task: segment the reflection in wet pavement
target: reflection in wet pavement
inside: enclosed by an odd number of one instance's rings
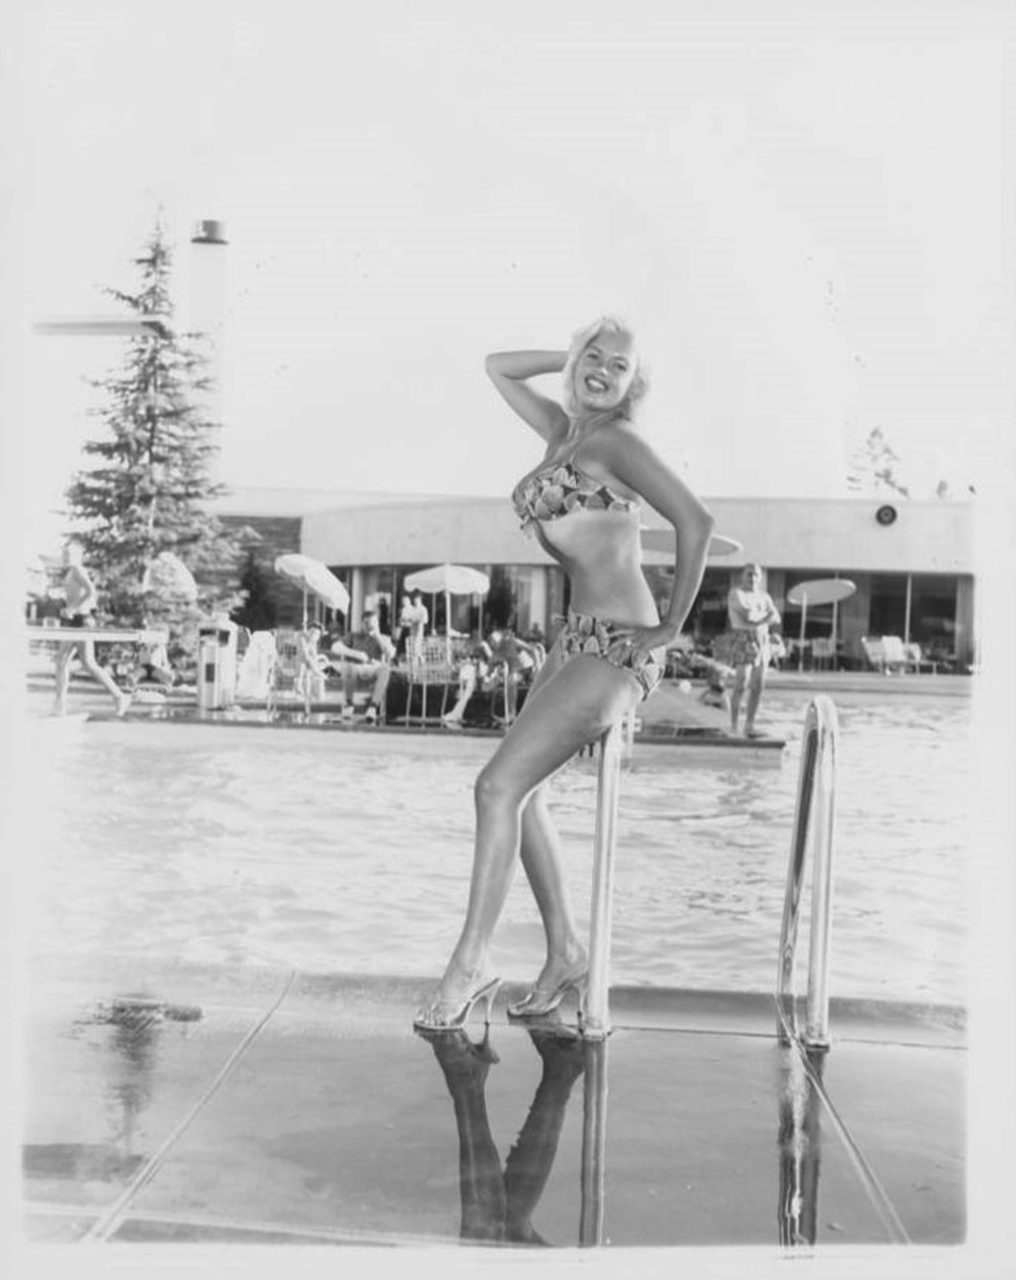
[[[620,1024],[608,1041],[586,1042],[555,1017],[525,1028],[495,1017],[491,1028],[420,1036],[407,1025],[416,997],[399,988],[340,987],[327,998],[292,999],[266,1020],[264,1009],[135,997],[58,1017],[37,1015],[29,1044],[31,1104],[25,1127],[24,1169],[30,1239],[60,1239],[478,1243],[510,1247],[759,1244],[796,1248],[825,1243],[887,1243],[885,1225],[794,1049],[776,1041],[770,1006],[746,1016],[718,996],[709,1031],[698,1014],[686,1028]],[[953,1044],[916,1043],[912,1027],[902,1045],[845,1037],[814,1072],[840,1106],[916,1242],[953,1243],[963,1236],[963,1053]],[[202,1015],[182,1021],[169,1015],[181,1009]]]

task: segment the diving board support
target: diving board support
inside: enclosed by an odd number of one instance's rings
[[[623,727],[620,721],[604,732],[600,740],[590,925],[589,972],[582,1024],[583,1035],[591,1039],[602,1039],[609,1034],[609,980],[614,864]]]
[[[814,698],[805,711],[797,797],[781,929],[776,996],[781,1035],[797,1035],[794,965],[805,867],[810,847],[813,863],[805,1028],[801,1040],[809,1049],[824,1050],[829,1048],[829,965],[832,905],[832,857],[835,822],[835,775],[838,721],[834,703],[824,695]]]

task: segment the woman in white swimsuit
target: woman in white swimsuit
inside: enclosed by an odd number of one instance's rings
[[[620,322],[605,317],[577,334],[568,351],[501,352],[487,357],[487,373],[509,406],[547,442],[544,458],[517,486],[512,498],[523,525],[565,570],[571,587],[569,615],[539,674],[521,713],[476,781],[476,844],[466,919],[437,991],[415,1019],[416,1027],[434,1032],[462,1026],[475,1002],[485,1000],[488,1013],[500,981],[488,970],[487,951],[520,855],[546,931],[547,958],[530,992],[508,1011],[515,1016],[538,1016],[553,1010],[569,989],[584,993],[588,963],[567,896],[555,829],[549,817],[545,784],[556,771],[652,692],[662,677],[666,647],[678,635],[701,582],[714,519],[641,438],[634,427],[632,411],[647,389],[632,335]],[[640,502],[645,501],[675,527],[677,551],[672,596],[662,620],[641,569]],[[553,372],[563,372],[563,406],[536,391],[527,380]]]

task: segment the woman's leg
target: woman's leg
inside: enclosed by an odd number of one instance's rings
[[[107,670],[98,664],[92,641],[87,641],[79,645],[82,664],[92,676],[96,680],[111,694],[116,704],[118,712],[122,712],[130,702],[129,695],[120,689]]]
[[[524,805],[521,821],[521,860],[540,912],[546,936],[547,949],[545,962],[534,984],[540,991],[551,992],[564,980],[585,969],[587,962],[585,947],[578,933],[564,875],[557,832],[549,811],[547,785],[541,785]]]
[[[735,677],[730,699],[731,731],[735,736],[738,731],[738,722],[741,704],[748,678],[749,667],[743,664],[738,664],[735,669]]]
[[[477,824],[475,854],[465,923],[431,1008],[439,1015],[450,1016],[477,985],[485,971],[489,944],[511,882],[520,846],[522,808],[536,788],[572,757],[580,747],[600,735],[638,702],[642,691],[632,674],[594,656],[581,656],[565,664],[531,696],[516,723],[476,781]]]
[[[72,661],[78,650],[78,646],[73,644],[59,644],[55,660],[55,679],[54,714],[61,715],[65,714],[67,696],[69,685]]]
[[[745,717],[745,734],[750,737],[754,731],[754,722],[763,691],[767,665],[764,659],[760,659],[751,669],[748,690],[748,698]]]

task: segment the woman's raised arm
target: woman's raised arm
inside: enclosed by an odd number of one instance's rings
[[[486,357],[485,369],[500,394],[516,413],[548,442],[567,430],[568,420],[563,408],[555,401],[537,392],[527,385],[527,379],[542,374],[560,372],[565,367],[566,353],[562,351],[495,352]]]

